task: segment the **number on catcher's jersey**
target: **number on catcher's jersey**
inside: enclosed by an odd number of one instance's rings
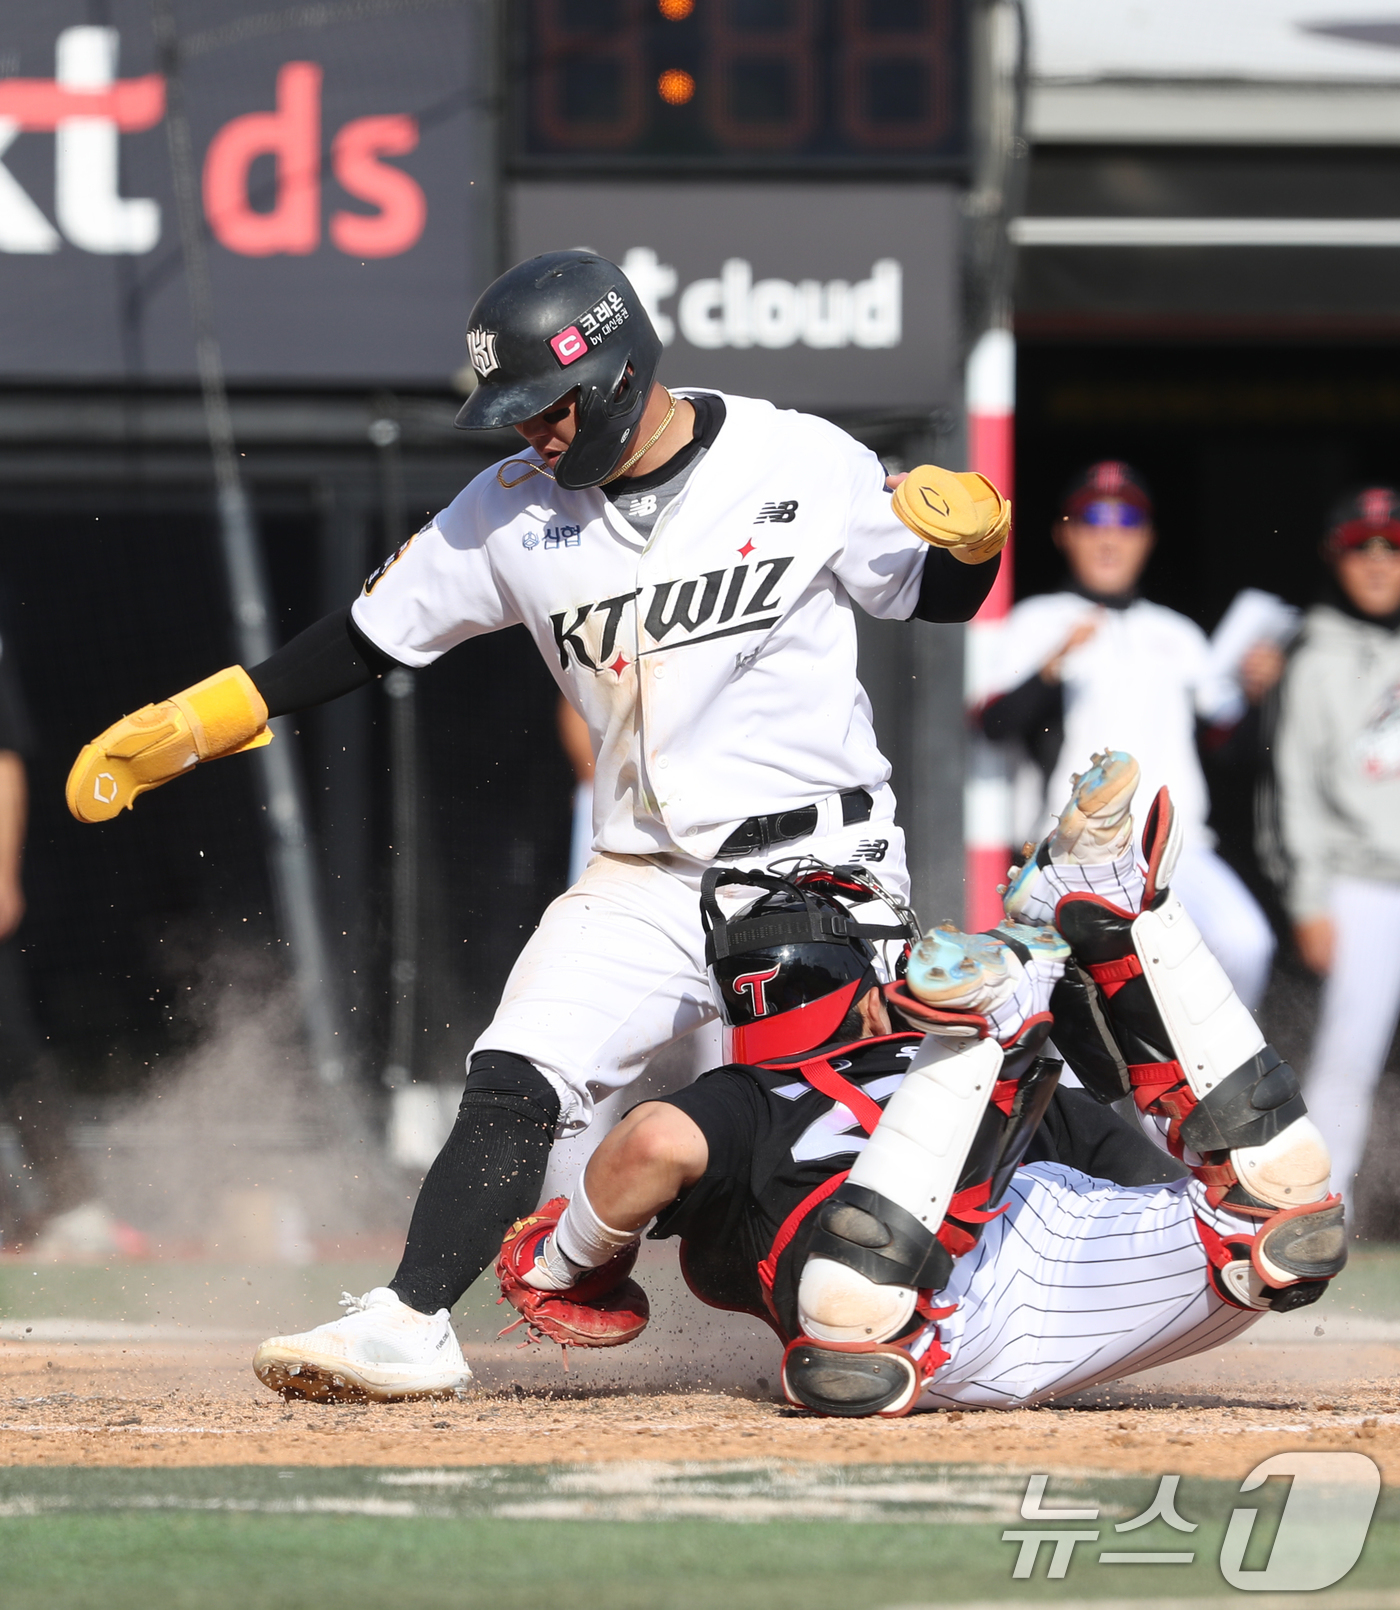
[[[848,1107],[834,1102],[830,1108],[809,1124],[793,1144],[791,1154],[794,1161],[800,1163],[844,1155],[854,1156],[863,1150],[868,1138]],[[882,1105],[904,1080],[902,1072],[873,1080],[861,1087],[873,1100]],[[773,1093],[792,1101],[811,1093],[811,1087],[804,1082],[778,1087]]]

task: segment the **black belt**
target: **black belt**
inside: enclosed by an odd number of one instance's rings
[[[734,830],[715,853],[718,859],[734,859],[760,854],[774,846],[792,842],[811,835],[818,827],[819,809],[817,803],[783,812],[751,817]],[[864,788],[857,788],[840,793],[843,826],[869,821],[873,809],[873,798]]]

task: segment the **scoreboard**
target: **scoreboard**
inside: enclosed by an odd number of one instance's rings
[[[522,177],[570,171],[703,174],[721,176],[890,172],[958,179],[967,161],[966,0],[511,0],[507,7],[507,81],[511,89],[509,162]]]

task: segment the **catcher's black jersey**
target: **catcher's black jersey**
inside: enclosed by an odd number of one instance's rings
[[[706,1136],[710,1162],[700,1181],[658,1217],[652,1238],[682,1237],[685,1274],[696,1295],[715,1306],[752,1312],[769,1319],[757,1270],[787,1219],[821,1184],[852,1167],[866,1134],[851,1109],[808,1085],[797,1070],[731,1065],[714,1070],[665,1100],[688,1114]],[[1058,1092],[1024,1159],[1061,1162],[1122,1185],[1145,1184],[1178,1177],[1184,1171],[1131,1125],[1078,1089]],[[823,1052],[833,1070],[883,1108],[903,1078],[923,1036],[909,1033]],[[794,1334],[796,1280],[814,1220],[809,1213],[777,1263],[772,1297],[784,1332]]]
[[[789,1214],[826,1180],[850,1168],[865,1140],[865,1132],[851,1110],[813,1088],[797,1070],[731,1065],[714,1070],[666,1100],[686,1112],[706,1134],[710,1161],[702,1179],[658,1219],[652,1237],[682,1236],[685,1274],[695,1293],[716,1306],[747,1310],[767,1317],[757,1270]],[[825,1052],[832,1069],[882,1106],[901,1083],[923,1036],[908,1033]],[[794,1259],[782,1257],[773,1295],[781,1315],[790,1307],[784,1300]],[[800,1231],[791,1251],[807,1239]]]

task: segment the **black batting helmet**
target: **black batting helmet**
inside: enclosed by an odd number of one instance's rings
[[[766,872],[712,868],[702,878],[701,916],[706,935],[706,962],[728,1040],[727,1061],[753,1064],[797,1056],[831,1041],[865,991],[881,984],[874,941],[887,941],[901,930],[890,926],[865,924],[852,915],[841,897],[859,903],[888,897],[855,868],[823,868],[809,863],[785,876],[772,869]],[[723,917],[715,892],[724,885],[750,885],[766,891],[731,920]],[[909,914],[906,926],[917,938],[917,926]]]
[[[653,383],[662,348],[647,313],[619,267],[594,253],[573,250],[543,254],[511,268],[488,287],[472,310],[466,341],[478,384],[456,417],[459,428],[484,429],[520,423],[551,407],[573,389],[578,388],[578,427],[574,440],[552,469],[559,486],[572,490],[599,484],[612,476],[636,430]]]

